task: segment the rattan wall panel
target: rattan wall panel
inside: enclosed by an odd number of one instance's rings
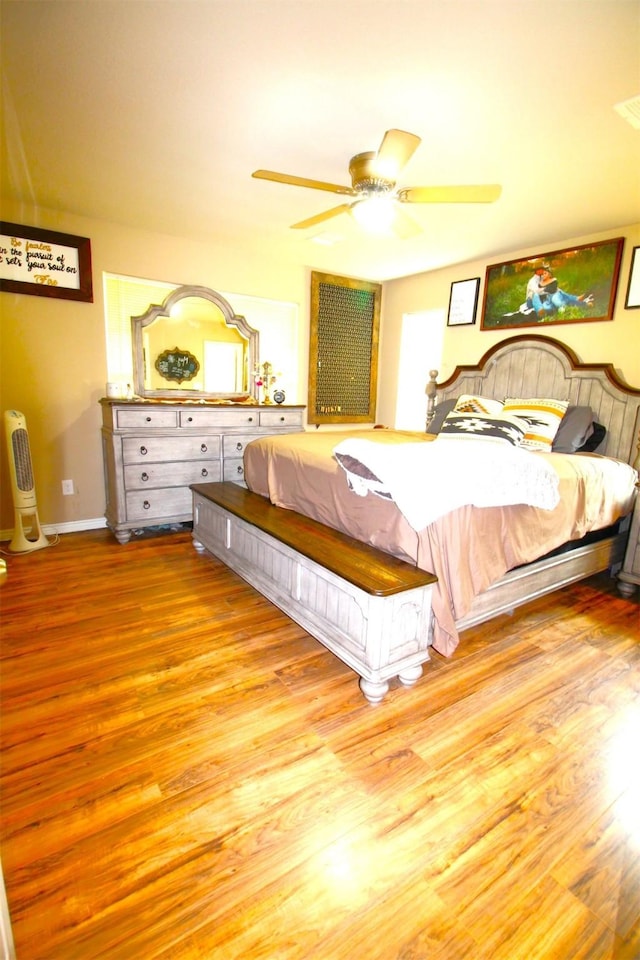
[[[314,423],[374,422],[375,414],[381,286],[370,282],[326,275],[313,272],[312,278],[309,392],[308,421]]]

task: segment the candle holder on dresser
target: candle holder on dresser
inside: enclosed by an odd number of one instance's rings
[[[273,366],[269,361],[265,361],[261,364],[256,364],[254,370],[254,380],[258,393],[258,402],[267,405],[273,403],[269,392],[271,387],[277,382],[277,377],[273,372]]]

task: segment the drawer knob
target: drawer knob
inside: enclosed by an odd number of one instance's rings
[[[149,416],[146,417],[146,422],[151,422],[151,417]]]
[[[254,418],[252,417],[254,416],[249,416],[247,419],[249,423],[252,423]]]
[[[206,453],[208,449],[206,444],[204,443],[202,443],[200,449],[202,453]]]
[[[280,422],[284,423],[285,421],[285,417],[283,416],[280,417]]]
[[[143,445],[141,446],[140,447],[140,454],[142,455],[146,455],[148,452],[147,448]]]
[[[145,482],[149,480],[149,475],[145,472],[144,471],[141,475],[141,480]]]
[[[243,447],[243,446],[242,442],[237,442],[236,446],[236,450],[239,452],[242,451]]]
[[[201,476],[204,478],[208,476],[208,470],[205,468],[204,467],[201,471]]]
[[[146,499],[143,503],[143,507],[145,510],[149,510],[151,505],[150,506],[150,502],[147,500]]]
[[[190,423],[193,422],[193,417],[189,416],[186,421]]]
[[[243,475],[243,467],[241,466],[237,466],[237,474],[241,476]]]

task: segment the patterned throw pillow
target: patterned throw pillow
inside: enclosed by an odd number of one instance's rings
[[[461,395],[457,400],[454,408],[456,412],[493,415],[500,414],[503,408],[503,402],[492,399],[474,395]]]
[[[518,417],[526,422],[527,428],[522,444],[524,448],[532,451],[537,450],[550,452],[561,421],[569,405],[569,401],[562,401],[546,398],[513,398],[509,397],[504,401],[503,412]]]
[[[526,432],[527,424],[516,417],[502,414],[489,414],[477,413],[465,414],[455,411],[446,416],[441,429],[436,440],[451,438],[491,441],[519,447]]]

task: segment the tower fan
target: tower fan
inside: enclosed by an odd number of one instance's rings
[[[7,410],[5,414],[5,423],[14,506],[15,522],[14,534],[9,546],[9,551],[15,553],[24,553],[33,551],[50,545],[41,528],[38,515],[28,433],[24,414],[14,410]]]

